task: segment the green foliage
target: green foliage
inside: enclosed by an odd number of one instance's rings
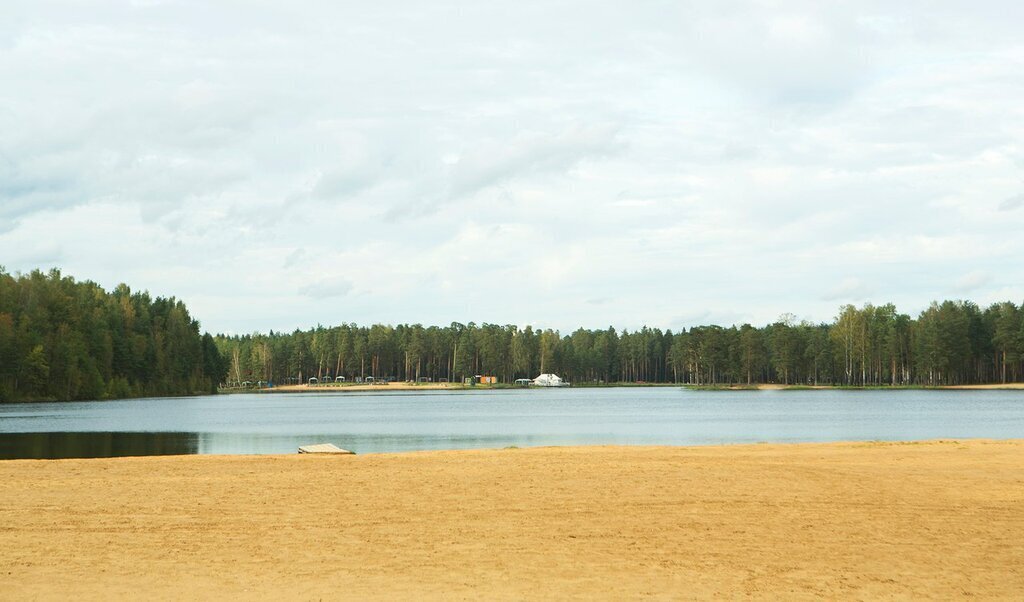
[[[93,282],[77,282],[56,270],[13,276],[0,269],[0,401],[100,399],[149,395],[178,395],[215,391],[226,370],[211,336],[200,337],[198,322],[191,318],[183,303],[172,298],[152,298],[146,293],[134,293],[123,283],[110,294]]]
[[[24,382],[25,388],[29,395],[40,396],[45,394],[49,380],[50,372],[50,368],[42,345],[35,345],[27,355],[23,361],[22,372],[24,376]]]
[[[412,325],[362,327],[352,324],[293,332],[214,337],[230,384],[265,381],[281,384],[345,377],[348,382],[358,377],[462,382],[465,377],[480,374],[497,376],[503,384],[551,371],[578,385],[620,382],[641,383],[685,383],[702,386],[767,383],[855,386],[928,386],[1024,380],[1024,312],[1012,303],[999,304],[983,311],[970,302],[949,301],[931,306],[915,320],[890,305],[843,306],[832,324],[797,323],[791,315],[761,329],[748,324],[737,327],[701,326],[675,332],[648,328],[632,331],[578,329],[565,336],[556,331],[496,324],[454,323],[447,327]]]
[[[1010,301],[983,309],[965,300],[934,303],[914,320],[891,305],[843,306],[831,324],[798,323],[789,315],[767,326],[699,326],[674,332],[644,327],[635,331],[578,329],[564,336],[555,330],[492,324],[453,323],[448,326],[390,325],[319,327],[305,331],[231,336],[202,334],[182,302],[133,292],[123,283],[110,293],[91,282],[78,282],[55,271],[14,276],[0,269],[0,401],[94,399],[215,392],[219,384],[270,382],[282,384],[339,377],[462,382],[467,375],[494,375],[504,384],[550,371],[578,385],[610,383],[684,383],[701,386],[767,383],[855,386],[929,386],[1023,381],[1024,377],[1024,310]]]

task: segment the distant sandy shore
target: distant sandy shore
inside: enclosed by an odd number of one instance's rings
[[[1024,441],[953,441],[918,443],[865,443],[674,448],[656,447],[543,448],[347,456],[208,456],[0,462],[0,599],[176,598],[355,599],[717,598],[798,599],[960,598],[1021,599],[1024,587]]]
[[[385,384],[359,384],[289,385],[247,392],[276,393],[310,392],[333,393],[349,391],[412,391],[445,389],[454,390],[465,390],[470,388],[460,383],[422,383],[393,382]],[[827,385],[814,386],[808,385],[759,384],[755,385],[742,385],[714,385],[710,388],[729,390],[777,390],[834,389],[838,387]],[[934,389],[967,390],[1024,390],[1024,383],[969,385],[934,387]],[[687,387],[682,384],[659,384],[649,386],[666,387]],[[618,386],[629,387],[638,386],[631,384],[608,384],[601,387],[613,387]],[[475,388],[484,389],[492,388],[487,385],[479,385]],[[904,388],[896,386],[891,390],[900,390]]]
[[[333,392],[356,391],[400,391],[423,390],[452,389],[463,389],[464,385],[457,383],[423,383],[391,382],[379,384],[357,384],[353,383],[316,385],[285,385],[272,388],[259,390],[259,392],[271,393],[276,392],[286,393],[291,392]]]
[[[995,384],[973,385],[947,386],[943,388],[950,389],[975,390],[1024,390],[1024,383],[1007,383],[1005,384]]]
[[[1004,384],[988,384],[948,386],[928,387],[932,389],[963,390],[1024,390],[1024,383],[1008,383]],[[826,385],[815,386],[768,384],[761,384],[748,387],[746,386],[738,385],[726,388],[737,389],[777,390],[800,389],[832,389],[837,387]],[[891,390],[899,390],[905,387],[894,386]],[[848,388],[857,388],[855,387],[845,387]]]

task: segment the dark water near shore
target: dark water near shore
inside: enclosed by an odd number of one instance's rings
[[[245,394],[186,398],[156,398],[101,402],[45,403],[0,405],[0,458],[51,458],[178,454],[258,454],[295,452],[299,445],[327,442],[361,453],[516,446],[617,444],[638,445],[688,445],[765,442],[811,442],[851,440],[907,440],[941,438],[1024,438],[1024,391],[935,391],[931,390],[861,391],[821,390],[799,391],[697,391],[665,387],[653,388],[445,391],[398,393]]]

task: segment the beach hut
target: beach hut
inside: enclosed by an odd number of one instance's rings
[[[517,386],[521,386],[525,387],[529,386],[533,382],[531,379],[525,378],[515,379],[515,385]]]
[[[319,379],[315,377],[310,377],[308,380],[308,384],[311,385],[315,385],[319,384]]]
[[[346,380],[344,376],[337,376],[334,380],[334,382],[339,383],[345,382]]]

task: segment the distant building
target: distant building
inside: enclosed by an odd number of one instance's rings
[[[533,380],[532,384],[536,386],[547,387],[562,387],[569,386],[569,383],[565,382],[558,376],[554,374],[542,374]]]

